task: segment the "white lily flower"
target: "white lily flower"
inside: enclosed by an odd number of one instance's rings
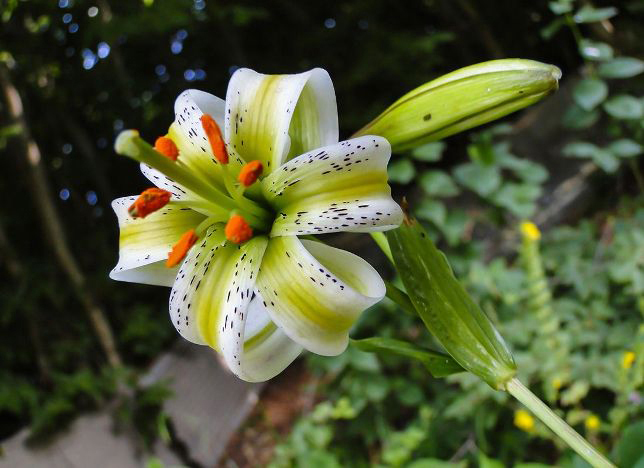
[[[175,120],[166,136],[158,140],[154,149],[130,129],[117,137],[116,151],[140,161],[143,174],[158,188],[146,190],[140,197],[125,197],[112,201],[120,225],[120,258],[110,277],[116,280],[170,286],[170,314],[173,325],[186,340],[211,347],[221,353],[230,370],[245,381],[264,381],[280,373],[305,349],[323,355],[338,355],[346,349],[349,330],[362,311],[384,298],[385,286],[377,272],[359,256],[298,236],[345,231],[359,232],[382,231],[397,227],[402,221],[402,211],[391,197],[386,168],[392,150],[386,138],[366,135],[339,143],[335,93],[328,73],[320,68],[296,75],[264,75],[242,68],[232,76],[225,101],[199,90],[184,91],[175,102]]]

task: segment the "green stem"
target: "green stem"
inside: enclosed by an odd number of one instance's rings
[[[395,265],[392,254],[387,238],[383,232],[371,232],[370,235],[392,264]]]
[[[518,380],[518,379],[514,378],[506,383],[506,390],[513,396],[530,410],[545,424],[593,467],[600,468],[610,468],[615,466],[599,452],[594,447],[558,416],[526,387]]]
[[[414,316],[417,316],[417,313],[408,295],[403,291],[390,282],[385,279],[386,291],[386,297],[387,297],[400,307],[407,313]]]

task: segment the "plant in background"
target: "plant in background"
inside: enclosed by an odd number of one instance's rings
[[[620,86],[617,81],[632,78],[644,72],[644,62],[637,58],[619,55],[611,44],[603,41],[597,41],[585,36],[584,31],[580,26],[593,25],[603,28],[608,36],[613,35],[613,27],[609,20],[618,14],[618,9],[612,6],[597,8],[585,3],[572,0],[556,0],[549,3],[550,10],[558,17],[541,31],[545,38],[551,38],[563,27],[568,27],[577,44],[579,52],[585,63],[582,79],[577,82],[572,92],[574,103],[563,116],[563,124],[570,129],[581,130],[591,128],[600,121],[610,129],[609,141],[592,142],[585,140],[579,140],[568,143],[562,150],[566,156],[591,160],[604,171],[613,173],[617,171],[622,161],[628,161],[641,190],[644,190],[644,182],[634,159],[643,153],[644,135],[641,124],[644,114],[644,104],[641,98],[629,93],[628,87]]]

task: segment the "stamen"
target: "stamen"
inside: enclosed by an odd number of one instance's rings
[[[263,169],[263,166],[261,162],[257,160],[248,163],[243,166],[238,176],[238,180],[244,187],[248,187],[254,183],[259,177],[262,173]]]
[[[253,234],[252,228],[250,226],[242,216],[238,215],[233,215],[229,220],[225,228],[225,235],[228,240],[236,244],[241,244],[252,238]]]
[[[181,262],[188,252],[198,239],[197,235],[195,233],[194,229],[191,229],[183,234],[177,243],[173,247],[171,251],[168,255],[168,258],[166,262],[166,267],[171,268],[177,265]]]
[[[162,136],[157,138],[154,145],[154,149],[166,157],[172,160],[172,161],[176,161],[179,155],[179,151],[175,143],[171,139],[167,137]]]
[[[216,159],[222,164],[228,164],[229,159],[224,141],[219,127],[213,118],[208,114],[202,114],[201,119],[202,127],[209,141],[213,153]]]
[[[134,218],[144,218],[149,214],[158,210],[166,205],[170,200],[172,194],[168,191],[157,188],[149,188],[142,192],[132,205],[128,209],[129,214]]]

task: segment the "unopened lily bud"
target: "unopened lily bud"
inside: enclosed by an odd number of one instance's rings
[[[433,141],[439,140],[448,136],[499,118],[535,103],[556,90],[561,74],[560,68],[531,60],[506,59],[485,62],[460,69],[429,82],[407,93],[354,135],[381,135],[391,142],[393,151],[403,151]]]

